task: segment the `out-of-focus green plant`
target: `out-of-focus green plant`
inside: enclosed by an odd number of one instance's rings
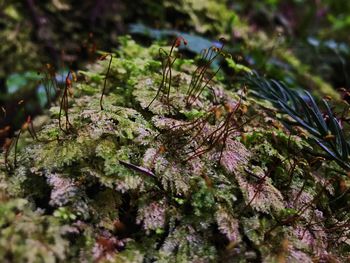
[[[59,224],[58,220],[51,216],[47,216],[37,211],[35,212],[31,210],[28,200],[18,198],[7,201],[0,201],[0,255],[3,262],[51,262],[66,261],[69,244],[64,237],[64,230]]]

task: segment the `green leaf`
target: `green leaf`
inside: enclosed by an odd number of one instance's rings
[[[339,153],[340,157],[341,155],[342,160],[347,160],[349,152],[348,151],[348,146],[346,140],[345,140],[343,132],[340,127],[338,122],[334,116],[327,102],[324,99],[324,103],[326,107],[330,122],[330,129],[332,133],[335,137],[336,141],[336,148]]]

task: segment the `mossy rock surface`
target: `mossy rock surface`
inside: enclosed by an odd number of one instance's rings
[[[38,139],[34,141],[25,130],[19,139],[17,153],[12,149],[8,157],[12,169],[6,171],[4,162],[1,167],[0,238],[0,256],[7,262],[315,262],[344,262],[350,250],[349,233],[339,227],[349,221],[349,195],[336,199],[341,194],[338,182],[328,180],[335,174],[323,166],[316,167],[307,153],[314,148],[304,137],[290,134],[279,121],[271,117],[270,112],[236,84],[236,91],[230,90],[220,81],[213,79],[195,99],[188,101],[188,90],[195,67],[191,60],[179,59],[173,64],[171,89],[168,96],[164,86],[156,98],[156,94],[162,83],[162,69],[157,44],[145,49],[126,37],[121,40],[122,46],[114,56],[106,82],[108,91],[103,100],[103,111],[100,106],[100,96],[109,63],[108,59],[94,63],[79,74],[79,81],[73,84],[74,98],[69,98],[69,129],[58,127],[59,106],[52,107],[50,119],[36,131]],[[62,115],[61,122],[66,123]]]

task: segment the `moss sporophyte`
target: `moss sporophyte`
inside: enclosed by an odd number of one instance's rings
[[[101,60],[105,60],[109,55],[110,57],[110,58],[106,74],[104,78],[104,82],[102,91],[100,101],[100,107],[102,111],[103,109],[103,98],[106,91],[106,86],[107,78],[108,78],[111,65],[113,57],[113,55],[111,54],[106,54],[104,55],[99,58]]]
[[[65,86],[63,90],[62,96],[60,104],[60,107],[58,119],[59,123],[59,127],[63,132],[68,133],[69,130],[73,127],[69,120],[69,103],[68,99],[73,96],[73,90],[72,81],[71,77],[76,75],[70,71],[69,71],[65,79]],[[63,128],[61,121],[61,117],[63,111],[64,112],[65,120],[65,127]]]
[[[160,93],[162,93],[162,100],[164,96],[166,96],[166,103],[170,109],[170,101],[169,99],[171,86],[172,76],[172,67],[175,62],[179,57],[179,55],[177,54],[173,55],[174,49],[180,47],[181,43],[182,43],[187,46],[187,42],[183,37],[179,36],[174,40],[169,53],[168,53],[162,48],[159,49],[159,57],[161,58],[162,68],[162,79],[160,84],[158,88],[156,96],[154,97],[147,107],[148,108],[151,106],[155,99],[157,99]]]

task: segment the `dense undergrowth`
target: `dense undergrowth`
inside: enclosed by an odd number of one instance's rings
[[[204,63],[180,57],[176,47],[184,44],[183,39],[177,38],[171,47],[154,44],[147,48],[141,47],[128,37],[122,37],[120,49],[109,57],[105,55],[97,62],[77,74],[77,80],[68,77],[60,100],[50,110],[50,118],[42,117],[26,121],[16,139],[9,145],[1,164],[0,241],[0,256],[7,262],[236,262],[344,262],[349,259],[350,245],[349,213],[350,197],[348,193],[349,178],[336,161],[331,160],[310,136],[307,129],[286,128],[285,122],[291,119],[278,113],[275,105],[255,97],[248,91],[254,86],[247,80],[227,83],[222,74],[215,78],[215,70],[210,70],[210,63],[222,55],[236,71],[250,71],[246,67],[238,66],[221,46],[203,52]],[[101,101],[101,89],[106,93]]]
[[[118,45],[117,37],[127,32],[134,34],[143,44],[151,42],[149,38],[163,39],[167,36],[181,33],[193,39],[188,51],[198,53],[202,48],[206,48],[212,40],[224,37],[228,40],[227,47],[237,61],[273,78],[284,81],[290,87],[304,87],[316,94],[338,96],[337,88],[349,88],[349,57],[350,53],[348,32],[349,26],[348,12],[349,4],[327,0],[319,1],[290,0],[248,1],[215,0],[125,1],[119,0],[107,1],[103,0],[79,2],[71,0],[48,0],[42,1],[28,0],[22,1],[9,0],[0,2],[0,38],[4,40],[0,50],[1,65],[0,70],[0,145],[6,137],[11,137],[19,128],[28,115],[39,115],[48,105],[44,89],[45,83],[40,83],[37,72],[43,73],[47,63],[58,72],[67,72],[68,68],[75,70],[96,59],[96,50],[104,50],[110,52]],[[19,108],[17,103],[22,100],[26,101]],[[140,25],[135,31],[135,24]]]

